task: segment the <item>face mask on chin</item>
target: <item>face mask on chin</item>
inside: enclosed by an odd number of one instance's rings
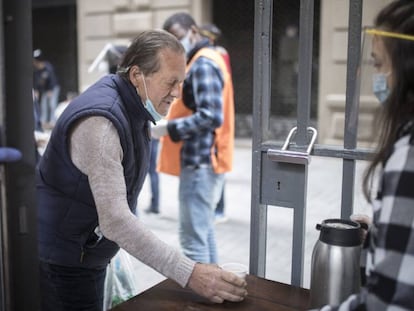
[[[190,51],[194,48],[195,45],[192,43],[190,39],[191,35],[191,30],[188,30],[187,34],[180,40],[180,42],[183,46],[186,53],[188,55]]]
[[[390,73],[385,74],[383,73],[377,73],[373,75],[373,86],[372,84],[374,94],[377,98],[381,104],[384,104],[388,98],[390,93],[390,90],[388,86],[387,79]]]
[[[146,99],[144,105],[144,106],[148,112],[149,112],[156,122],[160,121],[163,117],[162,115],[157,112],[151,100],[149,99],[146,84],[145,79],[143,75],[141,75],[143,80],[145,93]]]

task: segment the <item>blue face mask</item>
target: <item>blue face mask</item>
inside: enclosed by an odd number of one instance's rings
[[[188,30],[187,34],[180,40],[180,42],[183,46],[186,53],[187,54],[194,48],[194,44],[191,43],[190,38],[191,34],[191,30]]]
[[[144,85],[145,94],[146,98],[144,106],[148,112],[149,112],[156,122],[161,120],[163,117],[163,115],[159,114],[156,110],[151,100],[149,99],[146,84],[145,79],[143,75],[142,76],[142,77]]]
[[[387,82],[387,76],[390,74],[378,73],[373,75],[373,83],[372,88],[373,86],[373,92],[381,104],[384,104],[387,99],[388,99],[390,92]]]

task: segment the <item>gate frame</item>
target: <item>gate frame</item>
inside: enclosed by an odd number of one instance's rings
[[[273,0],[257,0],[255,5],[254,42],[253,111],[251,209],[250,246],[250,274],[265,278],[266,263],[267,217],[268,205],[261,201],[261,187],[269,185],[262,172],[263,160],[269,149],[280,149],[282,143],[269,140],[268,133],[270,112],[271,90],[272,30]],[[343,147],[327,145],[314,145],[311,154],[318,156],[338,158],[343,159],[341,210],[341,218],[347,218],[353,213],[355,167],[357,160],[367,160],[372,153],[372,149],[357,148],[357,137],[359,101],[355,100],[359,93],[359,83],[356,78],[360,60],[361,44],[362,12],[363,0],[349,0],[347,63],[344,141]],[[290,147],[300,151],[306,150],[308,142],[307,130],[310,120],[312,61],[313,38],[314,28],[314,0],[301,0],[300,7],[299,47],[297,125],[296,143]],[[304,241],[304,232],[305,223],[307,170],[304,170],[305,188],[294,209],[291,284],[297,286],[303,286]]]

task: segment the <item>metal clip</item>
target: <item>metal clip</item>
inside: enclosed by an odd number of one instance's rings
[[[310,153],[316,140],[317,134],[317,130],[312,127],[308,127],[307,130],[312,132],[312,136],[306,152],[295,151],[287,150],[290,143],[291,138],[296,131],[297,131],[297,127],[292,128],[287,137],[284,144],[280,150],[268,149],[267,154],[269,159],[276,162],[280,162],[296,164],[302,164],[304,165],[310,163]]]

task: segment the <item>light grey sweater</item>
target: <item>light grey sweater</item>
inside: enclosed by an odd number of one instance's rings
[[[78,169],[87,175],[96,205],[100,230],[106,238],[113,241],[130,254],[145,264],[151,267],[165,276],[175,281],[185,288],[194,268],[195,262],[185,256],[178,250],[168,245],[155,236],[130,210],[127,201],[126,188],[122,164],[123,153],[117,131],[109,119],[94,116],[86,118],[77,123],[70,135],[70,153],[73,162]]]

